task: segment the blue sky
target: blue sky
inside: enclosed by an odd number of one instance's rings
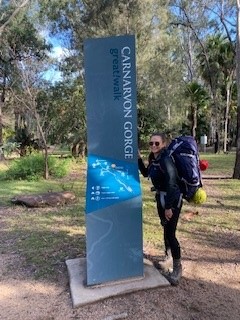
[[[48,70],[48,71],[44,73],[44,79],[49,80],[47,81],[55,82],[61,80],[61,72],[57,70],[57,68],[54,64],[55,63],[56,65],[65,57],[70,55],[70,50],[63,46],[61,40],[56,37],[54,37],[50,36],[48,30],[42,30],[41,32],[41,36],[45,38],[45,40],[53,46],[50,54],[49,55],[53,62],[53,67]]]

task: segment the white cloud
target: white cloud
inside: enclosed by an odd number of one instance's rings
[[[51,58],[58,60],[60,60],[64,58],[69,57],[73,52],[70,50],[66,48],[59,46],[54,46],[52,49],[50,54],[49,54]]]
[[[64,52],[64,48],[63,48],[59,46],[56,46],[52,48],[52,52],[50,54],[51,57],[56,59],[60,59],[64,57],[65,56]]]
[[[61,72],[59,71],[57,71],[53,69],[49,69],[46,73],[45,71],[43,78],[44,76],[44,79],[53,83],[57,81],[60,81],[62,77],[61,74]]]

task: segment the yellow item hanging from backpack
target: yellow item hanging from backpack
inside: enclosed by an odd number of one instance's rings
[[[200,189],[199,187],[195,193],[194,193],[193,197],[192,197],[190,202],[193,202],[195,204],[199,204],[197,205],[205,203],[207,199],[207,195],[205,190],[204,189],[200,187]]]

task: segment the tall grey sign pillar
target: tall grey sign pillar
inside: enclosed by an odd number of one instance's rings
[[[86,213],[87,281],[87,285],[93,285],[113,281],[143,276],[142,222],[142,203],[137,160],[137,120],[136,95],[135,39],[134,35],[128,35],[96,39],[89,39],[84,42],[84,50],[86,89],[88,155],[87,172]]]

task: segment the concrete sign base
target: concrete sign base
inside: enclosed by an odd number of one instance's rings
[[[144,276],[140,278],[134,278],[113,282],[105,283],[101,285],[91,286],[86,285],[86,258],[78,258],[76,259],[70,259],[66,261],[69,277],[70,289],[73,307],[76,308],[80,306],[89,304],[115,296],[121,295],[137,291],[144,290],[152,288],[169,286],[170,284],[167,280],[153,265],[150,261],[144,259]]]

